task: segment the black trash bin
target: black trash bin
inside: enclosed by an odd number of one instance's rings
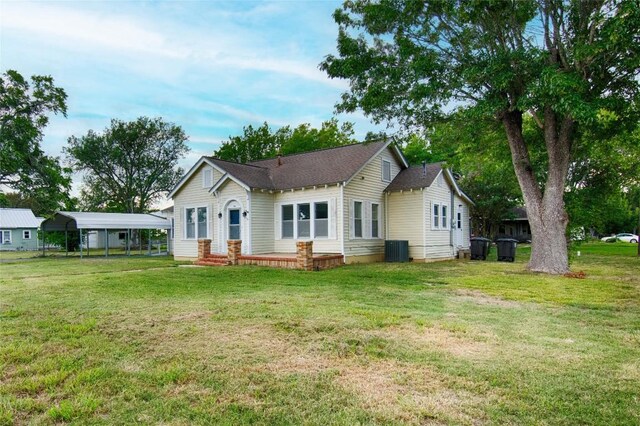
[[[491,240],[483,237],[472,237],[471,240],[471,260],[486,260],[488,255],[491,242]]]
[[[496,240],[498,257],[497,261],[503,261],[514,262],[516,253],[516,249],[518,241],[514,239],[508,238],[500,238]]]

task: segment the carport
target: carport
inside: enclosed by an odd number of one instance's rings
[[[105,239],[105,256],[109,256],[109,232],[126,232],[126,254],[131,256],[131,241],[132,231],[139,231],[141,237],[142,230],[148,230],[149,234],[148,245],[148,254],[151,255],[151,230],[167,230],[167,254],[170,254],[170,236],[171,222],[167,218],[151,214],[111,213],[83,212],[76,212],[58,211],[53,217],[42,222],[41,227],[43,243],[43,256],[45,252],[45,236],[47,231],[65,231],[65,250],[68,255],[68,241],[69,232],[78,232],[80,244],[80,257],[83,258],[83,245],[82,241],[83,233],[88,236],[89,231],[103,232]],[[142,254],[142,238],[140,238],[140,251]],[[87,237],[87,252],[89,252],[89,241]]]

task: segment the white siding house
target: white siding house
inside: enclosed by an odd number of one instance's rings
[[[192,259],[197,258],[197,240],[203,238],[212,239],[211,252],[226,253],[228,240],[242,240],[243,254],[295,253],[297,240],[312,240],[314,253],[341,254],[346,262],[367,262],[384,260],[385,239],[409,240],[410,256],[415,260],[449,258],[455,256],[458,249],[469,247],[469,198],[461,192],[450,172],[439,164],[410,168],[399,148],[389,142],[383,141],[364,144],[356,144],[241,164],[203,156],[188,172],[169,195],[174,201],[175,236],[174,253],[175,258]]]

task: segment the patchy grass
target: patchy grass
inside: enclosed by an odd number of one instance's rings
[[[638,424],[640,420],[640,298],[639,259],[617,244],[584,244],[572,267],[586,272],[585,280],[526,274],[527,248],[520,248],[516,263],[478,262],[355,265],[317,273],[249,267],[223,268],[176,268],[177,263],[167,258],[46,259],[0,264],[0,424],[116,423],[227,424]]]

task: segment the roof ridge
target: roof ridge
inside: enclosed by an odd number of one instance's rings
[[[227,160],[212,156],[205,156],[207,159],[219,161],[236,165],[253,167],[265,170],[269,170],[268,168],[249,163],[243,163]],[[259,160],[257,161],[261,161],[263,160]]]
[[[252,163],[267,161],[277,159],[278,157],[285,158],[302,155],[315,153],[323,151],[352,147],[358,145],[368,145],[383,142],[388,142],[384,139],[379,139],[375,140],[356,142],[344,145],[337,146],[331,147],[321,148],[313,150],[282,155],[276,155],[275,157],[271,157],[258,160],[252,160]]]

